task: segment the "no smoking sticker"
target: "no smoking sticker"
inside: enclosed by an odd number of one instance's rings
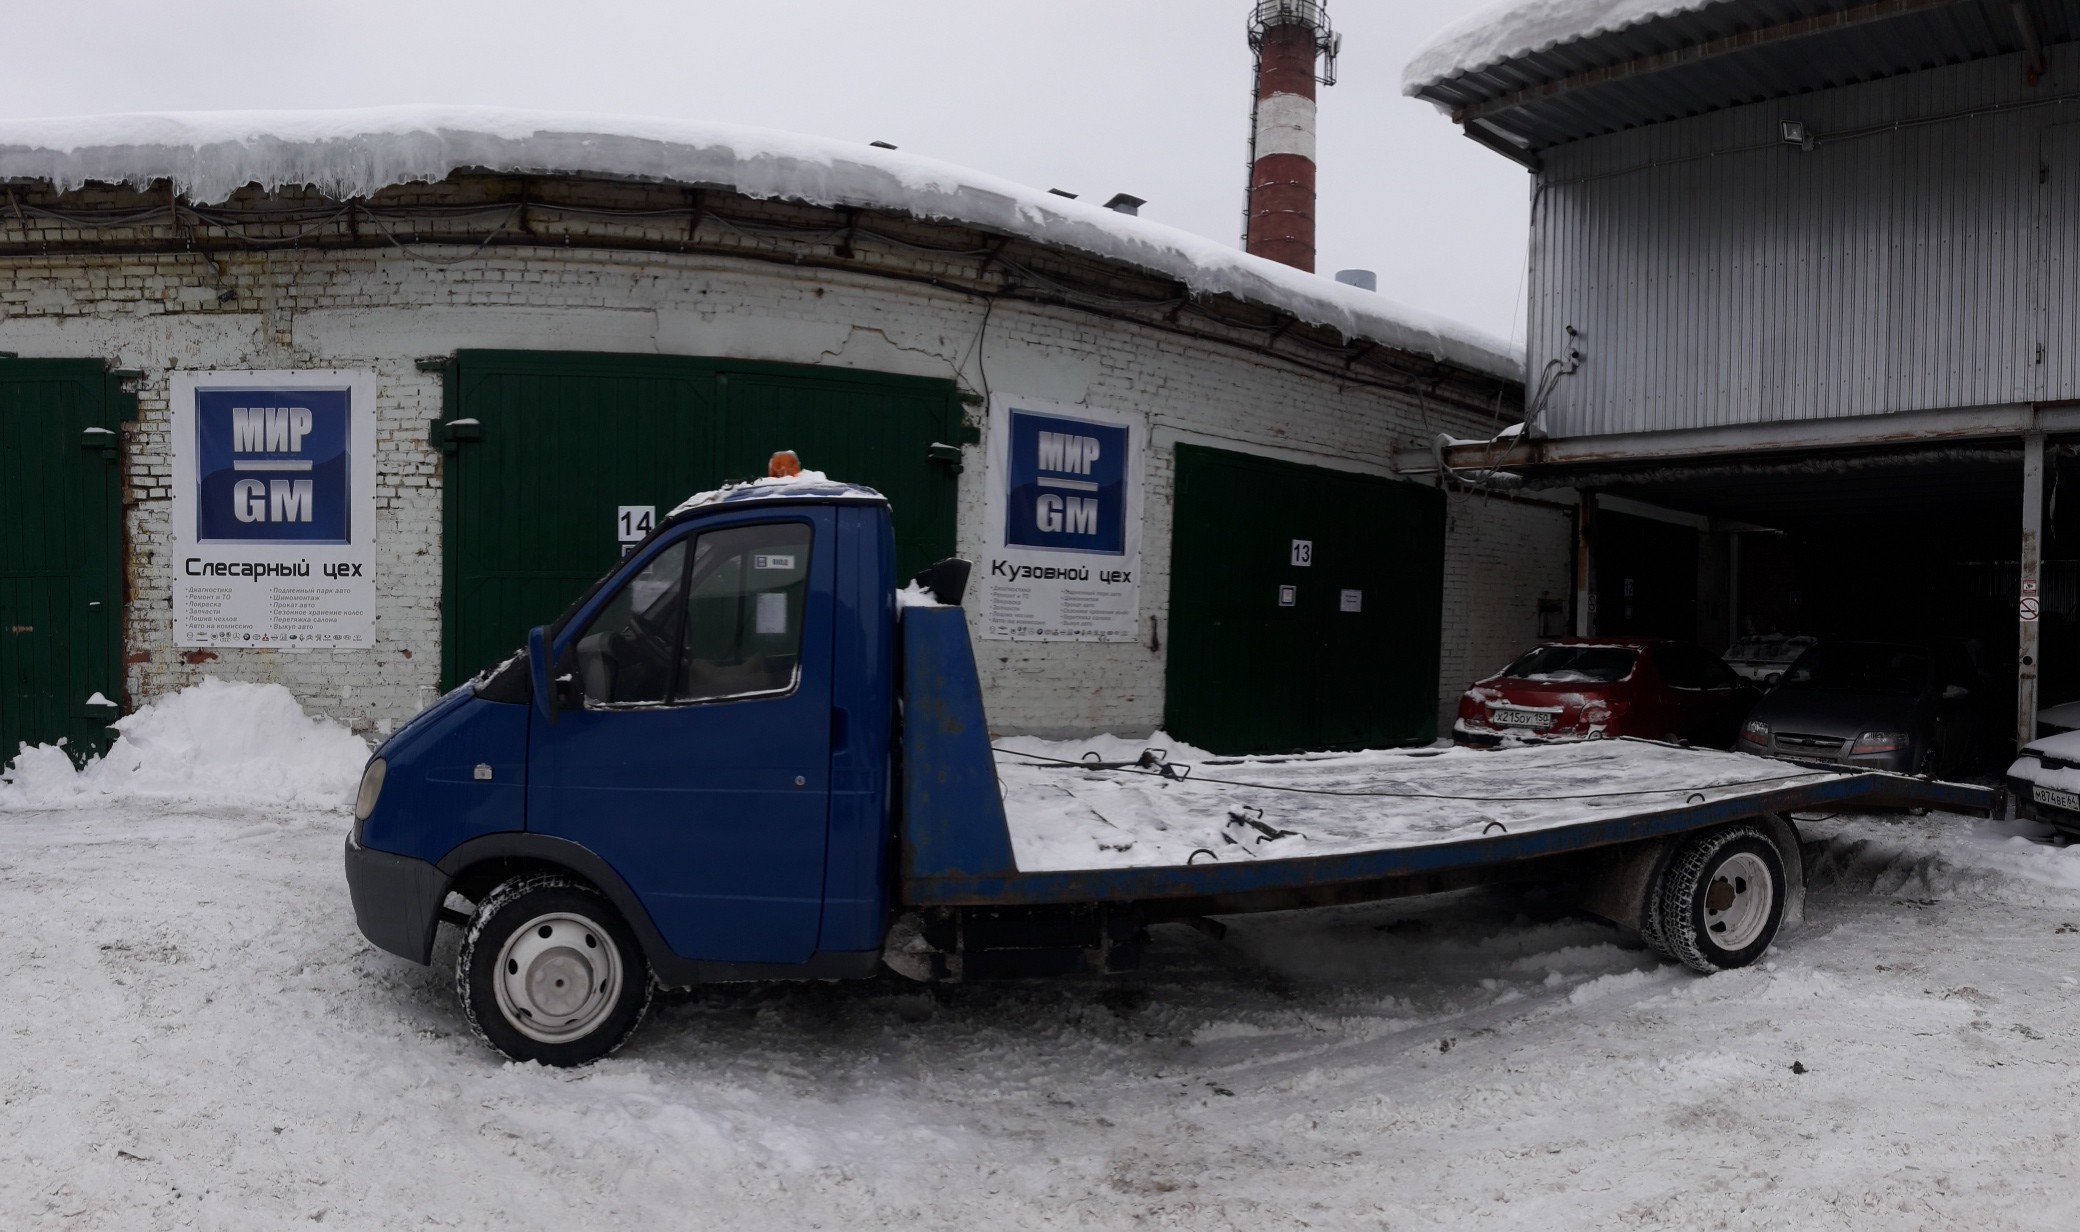
[[[2039,619],[2040,601],[2036,596],[2025,596],[2020,599],[2019,614],[2022,622],[2034,622]]]

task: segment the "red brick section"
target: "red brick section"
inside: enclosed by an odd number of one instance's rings
[[[1258,98],[1264,98],[1276,93],[1296,94],[1311,99],[1316,98],[1316,48],[1313,28],[1302,24],[1281,24],[1268,28],[1262,36],[1258,80]]]
[[[1274,154],[1259,159],[1253,167],[1251,205],[1247,249],[1250,253],[1310,272],[1315,271],[1315,231],[1316,167],[1311,160],[1292,154]]]
[[[1315,223],[1316,167],[1312,160],[1293,154],[1270,154],[1259,157],[1251,169],[1251,194],[1246,246],[1248,252],[1312,273],[1315,267]],[[1257,97],[1261,100],[1276,94],[1294,94],[1313,100],[1316,95],[1314,34],[1308,26],[1288,24],[1265,30],[1260,49]]]

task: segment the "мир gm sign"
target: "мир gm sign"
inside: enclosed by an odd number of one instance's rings
[[[1138,638],[1138,558],[1147,427],[1140,416],[1093,407],[1052,405],[999,394],[992,401],[985,484],[988,549],[981,564],[982,637],[1034,641],[1124,641]]]
[[[197,543],[344,544],[350,542],[351,398],[348,389],[198,388],[194,404],[197,469]]]
[[[1122,555],[1125,551],[1127,468],[1130,457],[1129,428],[1080,418],[1073,419],[1015,408],[1008,410],[1008,497],[1005,510],[1004,543],[1036,549]]]
[[[212,372],[176,372],[171,379],[173,502],[171,557],[175,642],[178,646],[301,649],[359,648],[373,646],[375,592],[374,517],[375,379],[369,373],[324,371]]]

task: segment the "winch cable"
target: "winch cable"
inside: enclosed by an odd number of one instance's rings
[[[1189,773],[1165,773],[1163,769],[1145,768],[1143,762],[1089,762],[1047,756],[992,746],[993,752],[1024,758],[1044,764],[1161,778],[1171,782],[1215,784],[1257,790],[1338,797],[1423,799],[1485,803],[1536,803],[1548,801],[1606,799],[1738,789],[1811,778],[1817,771],[1699,787],[1693,786],[1567,794],[1517,796],[1319,788],[1250,782]],[[1156,761],[1154,766],[1169,767],[1168,761]]]

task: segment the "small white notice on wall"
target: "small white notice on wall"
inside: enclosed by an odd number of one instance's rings
[[[1362,611],[1362,590],[1345,589],[1340,592],[1339,611],[1355,613]]]
[[[1297,599],[1297,587],[1293,585],[1281,585],[1278,589],[1278,604],[1282,607],[1292,607],[1296,605]]]
[[[620,506],[617,511],[616,525],[617,541],[624,544],[640,542],[654,529],[656,518],[654,506]]]

